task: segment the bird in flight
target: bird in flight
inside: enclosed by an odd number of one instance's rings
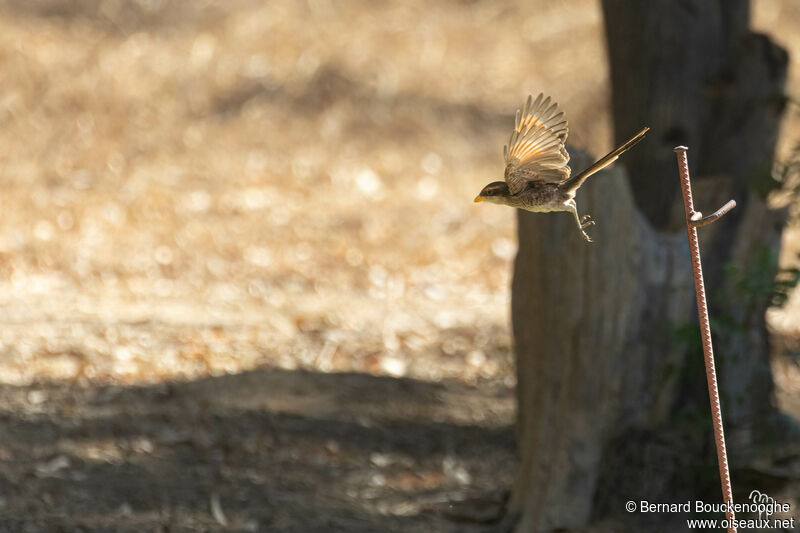
[[[645,127],[629,140],[577,175],[570,177],[569,155],[564,145],[568,134],[568,124],[563,112],[559,110],[558,105],[540,93],[534,101],[530,95],[523,110],[516,113],[515,126],[508,145],[504,147],[505,165],[504,181],[495,181],[485,186],[473,201],[477,202],[486,201],[534,212],[566,211],[573,214],[581,234],[587,241],[593,242],[584,230],[595,223],[589,215],[579,216],[575,200],[576,192],[588,177],[612,164],[622,154],[640,141],[649,129]]]

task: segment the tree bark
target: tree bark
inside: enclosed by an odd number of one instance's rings
[[[747,1],[603,0],[611,69],[616,139],[623,141],[645,124],[653,128],[647,139],[620,161],[630,170],[630,181],[619,167],[592,177],[578,194],[579,210],[596,218],[593,245],[583,242],[568,215],[519,213],[519,247],[512,290],[512,315],[518,367],[518,439],[521,463],[509,508],[520,532],[582,528],[607,516],[624,515],[626,500],[675,501],[719,493],[707,395],[696,314],[674,146],[688,144],[697,208],[709,212],[735,197],[739,207],[713,226],[699,230],[712,316],[729,451],[733,469],[756,456],[764,424],[775,423],[764,316],[775,267],[783,216],[768,209],[765,198],[772,184],[769,174],[782,108],[787,54],[765,37],[749,32]],[[590,162],[578,154],[572,167],[579,171]]]
[[[607,443],[617,429],[665,416],[662,396],[671,397],[676,382],[662,378],[676,362],[668,356],[654,357],[656,353],[667,354],[670,341],[669,323],[688,320],[692,291],[690,265],[685,259],[685,244],[677,235],[657,235],[636,208],[623,170],[616,169],[598,174],[583,189],[579,206],[597,219],[594,245],[585,244],[567,215],[540,216],[522,212],[518,215],[520,240],[512,291],[512,312],[518,364],[518,438],[522,462],[510,508],[523,512],[518,531],[544,531],[586,525],[592,514],[595,491]]]
[[[775,274],[784,214],[767,208],[766,194],[778,184],[771,177],[772,162],[785,99],[784,92],[788,54],[765,36],[749,31],[749,1],[704,2],[700,0],[639,2],[635,0],[603,0],[611,73],[615,131],[618,141],[643,122],[653,127],[653,138],[624,161],[634,179],[631,183],[637,206],[657,231],[683,231],[683,211],[672,148],[680,144],[690,146],[689,158],[698,209],[712,211],[734,197],[740,207],[712,227],[701,232],[704,272],[710,298],[711,316],[716,319],[715,339],[718,353],[730,452],[740,461],[754,456],[758,435],[764,431],[757,424],[769,410],[772,388],[764,311],[769,304],[769,287]]]

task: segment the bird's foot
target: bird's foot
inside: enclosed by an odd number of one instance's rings
[[[590,215],[586,214],[580,220],[579,229],[582,235],[587,242],[593,242],[593,241],[584,230],[588,227],[595,225],[595,221],[591,217]]]

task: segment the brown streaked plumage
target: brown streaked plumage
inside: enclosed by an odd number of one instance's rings
[[[517,111],[514,128],[508,146],[503,148],[506,163],[504,181],[493,182],[484,187],[474,202],[487,201],[535,212],[567,211],[573,214],[581,234],[587,241],[592,242],[584,230],[595,223],[589,215],[579,216],[574,198],[578,189],[588,177],[612,164],[623,153],[642,140],[649,128],[645,127],[629,140],[596,162],[578,175],[570,177],[569,156],[565,147],[568,130],[567,120],[554,101],[540,93],[534,101],[530,95],[523,110]]]

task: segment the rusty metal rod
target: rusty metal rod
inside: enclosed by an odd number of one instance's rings
[[[695,212],[690,215],[689,225],[695,227],[702,227],[711,224],[726,214],[736,206],[736,202],[734,200],[730,200],[713,214],[704,217],[701,212]]]
[[[697,232],[697,227],[709,224],[717,220],[735,206],[735,202],[731,201],[709,217],[702,218],[701,214],[694,211],[686,147],[679,146],[674,149],[677,155],[678,166],[686,216],[687,230],[697,302],[697,306],[701,332],[707,382],[713,422],[713,427],[724,504],[726,504],[726,515],[729,533],[737,533],[733,523],[735,516],[732,508],[733,500],[724,434],[712,344],[710,327]]]

